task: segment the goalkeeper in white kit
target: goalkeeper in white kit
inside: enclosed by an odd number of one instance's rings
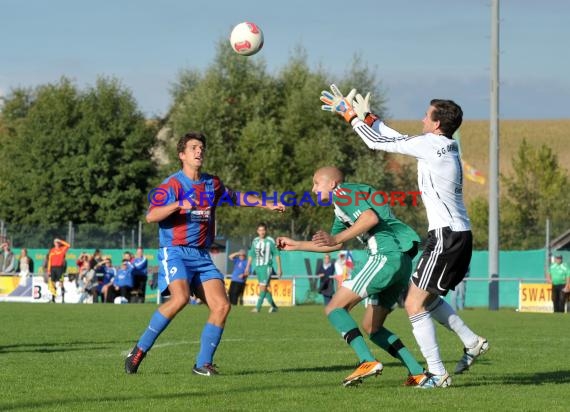
[[[486,352],[489,347],[487,340],[473,332],[442,297],[463,280],[470,264],[472,249],[472,237],[470,223],[463,200],[463,173],[457,142],[451,137],[461,124],[463,114],[460,106],[450,100],[435,99],[431,101],[423,121],[423,134],[415,136],[403,135],[385,125],[370,109],[370,93],[365,97],[356,94],[354,88],[345,98],[335,85],[331,85],[331,92],[323,91],[321,95],[322,109],[339,114],[347,121],[370,149],[414,156],[418,161],[418,184],[429,222],[428,239],[417,267],[412,276],[405,307],[412,325],[414,335],[428,366],[429,373],[419,387],[423,388],[446,387],[451,384],[451,379],[441,359],[433,318],[458,335],[464,346],[464,354],[455,367],[455,373],[460,374],[467,370],[478,356]]]

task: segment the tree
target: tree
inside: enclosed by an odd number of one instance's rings
[[[59,82],[40,86],[35,89],[15,89],[5,100],[1,115],[0,143],[3,147],[0,156],[0,218],[16,224],[56,228],[69,221],[76,223],[95,223],[115,230],[136,224],[147,204],[146,197],[149,187],[149,181],[157,174],[150,153],[154,143],[155,127],[147,122],[137,106],[131,94],[115,79],[98,78],[95,86],[80,91],[69,79],[62,78]]]
[[[524,139],[518,149],[517,156],[512,159],[513,171],[513,176],[502,176],[502,180],[506,194],[501,209],[501,235],[500,240],[502,247],[527,249],[543,247],[545,222],[547,218],[551,219],[554,237],[568,229],[570,222],[568,210],[570,203],[570,193],[568,189],[568,176],[566,171],[560,167],[556,154],[547,146],[543,144],[538,148],[531,145]]]
[[[473,248],[477,250],[488,250],[488,227],[489,207],[487,199],[480,196],[472,200],[469,206],[469,215],[471,222],[473,238]]]
[[[566,171],[560,167],[556,154],[547,146],[543,144],[537,148],[523,140],[516,154],[512,159],[513,173],[508,176],[501,176],[502,188],[500,203],[500,216],[499,239],[501,249],[523,249],[542,248],[544,244],[545,219],[550,218],[554,237],[567,230],[570,225],[570,220],[568,216],[568,205],[570,205],[570,193],[567,189],[568,185],[568,176]],[[489,209],[487,200],[480,197],[473,200],[470,206],[470,215],[473,227],[474,239],[474,248],[479,249],[486,249],[488,245],[488,217]]]

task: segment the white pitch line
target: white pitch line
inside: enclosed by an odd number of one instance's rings
[[[315,342],[318,341],[331,341],[331,338],[317,337],[310,338],[286,337],[282,337],[278,339],[264,338],[260,338],[256,337],[251,339],[239,338],[223,338],[221,343],[228,342],[242,342],[247,341],[258,342],[263,341],[272,342],[276,343],[277,342],[296,341],[294,342],[307,341]],[[153,345],[152,349],[191,344],[199,344],[200,342],[198,339],[193,341],[184,341],[166,342]],[[127,356],[130,351],[121,351],[121,356]]]
[[[162,343],[153,345],[152,349],[159,348],[174,346],[190,344],[198,344],[201,342],[198,340],[194,341],[186,341],[166,342]],[[237,342],[244,341],[247,339],[235,339],[229,338],[227,339],[223,339],[223,342]],[[130,351],[121,351],[121,355],[123,356],[127,356]]]

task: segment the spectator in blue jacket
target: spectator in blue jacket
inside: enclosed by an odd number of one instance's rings
[[[115,297],[120,296],[130,301],[132,288],[133,288],[133,278],[132,274],[133,270],[133,266],[128,259],[124,259],[120,267],[117,271],[115,276],[112,282],[113,286],[112,297],[108,298],[113,302]]]
[[[104,269],[102,281],[100,285],[100,295],[102,295],[104,303],[112,303],[112,300],[109,300],[109,289],[113,287],[113,280],[117,273],[116,268],[113,267],[111,258],[108,257],[104,259],[103,271]]]
[[[133,281],[133,291],[136,291],[139,297],[139,301],[144,304],[145,297],[146,285],[148,277],[148,262],[141,247],[137,248],[134,260],[132,262],[133,269],[132,273]]]
[[[229,260],[235,264],[231,276],[231,280],[229,290],[229,298],[232,305],[243,304],[243,296],[245,288],[245,283],[247,279],[247,275],[245,273],[245,269],[247,264],[246,253],[245,249],[241,249],[237,252],[233,253],[228,256]]]

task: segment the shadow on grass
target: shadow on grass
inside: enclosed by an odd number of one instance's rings
[[[124,402],[140,400],[148,400],[152,399],[156,400],[180,398],[189,398],[199,396],[211,396],[211,393],[185,392],[186,393],[171,394],[151,395],[142,393],[138,395],[127,396],[123,395],[95,397],[82,397],[81,401],[76,398],[72,399],[43,400],[35,401],[14,402],[10,404],[4,404],[0,403],[0,410],[4,411],[13,410],[22,410],[43,409],[53,407],[57,407],[70,408],[72,404],[77,404],[77,410],[80,410],[80,405],[97,405],[103,402],[115,403],[116,402]]]
[[[355,362],[355,364],[329,365],[323,366],[307,367],[287,368],[272,370],[271,371],[265,370],[262,371],[258,370],[253,370],[243,371],[230,375],[245,375],[266,374],[294,372],[294,373],[301,372],[336,372],[343,371],[348,373],[358,366]],[[384,367],[402,366],[399,362],[391,362],[389,363],[383,363]]]
[[[500,385],[529,385],[560,384],[566,384],[570,383],[570,370],[559,370],[557,371],[546,371],[534,373],[505,375],[487,376],[482,381],[473,381],[463,384],[457,385],[462,387],[477,386]]]
[[[101,342],[85,341],[74,341],[70,342],[62,342],[24,343],[9,345],[0,345],[0,354],[7,353],[41,353],[62,352],[88,350],[99,350],[111,348],[118,344],[132,344],[132,341],[105,341]]]
[[[0,403],[0,411],[19,410],[41,410],[56,407],[62,408],[67,410],[73,408],[76,410],[82,410],[82,406],[89,405],[89,409],[98,409],[100,408],[93,406],[108,403],[103,407],[99,409],[116,410],[124,410],[128,407],[124,405],[113,409],[114,404],[123,402],[138,401],[143,401],[148,404],[152,401],[179,399],[188,399],[189,402],[197,398],[212,398],[213,394],[212,390],[196,391],[192,392],[188,391],[180,393],[151,394],[143,390],[137,394],[129,395],[125,395],[119,394],[110,396],[88,397],[81,397],[81,401],[76,397],[68,399],[36,400],[30,400]],[[224,389],[224,395],[235,394],[241,394],[249,392],[259,392],[260,388],[256,386],[246,387],[241,386],[231,389]],[[297,384],[281,384],[273,387],[281,390],[294,389],[298,390],[303,385]],[[326,387],[330,387],[329,383],[320,385],[312,385],[312,387],[319,386]],[[187,410],[191,410],[190,403]]]

